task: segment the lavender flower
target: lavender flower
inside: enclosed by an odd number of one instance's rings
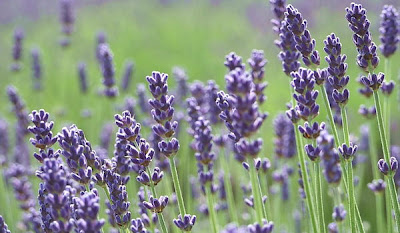
[[[188,77],[184,69],[180,67],[174,67],[172,70],[173,76],[177,84],[175,98],[176,96],[176,102],[181,104],[182,107],[184,107],[184,101],[187,96],[189,92],[189,87],[187,83],[188,79]]]
[[[376,115],[376,110],[375,106],[373,106],[369,108],[364,105],[361,105],[358,111],[358,113],[365,117],[367,119],[375,119]]]
[[[109,205],[109,214],[111,214],[112,221],[121,228],[125,228],[129,226],[131,219],[131,214],[129,210],[130,204],[128,200],[128,194],[126,188],[126,182],[129,180],[122,177],[117,173],[109,169],[105,171],[105,178],[107,187],[110,194],[111,203]]]
[[[139,218],[135,219],[132,219],[131,223],[131,227],[130,228],[133,233],[146,233],[148,232],[145,227],[143,221]]]
[[[19,95],[16,88],[14,86],[10,85],[8,86],[7,87],[7,94],[9,99],[13,106],[12,110],[16,116],[18,122],[17,127],[18,131],[20,131],[23,135],[30,133],[27,129],[29,122],[28,114],[25,108],[25,104]]]
[[[358,147],[357,145],[353,145],[350,141],[350,145],[342,144],[338,149],[340,153],[343,157],[344,159],[349,160],[347,159],[353,160],[354,158],[355,153],[357,152]]]
[[[395,85],[394,81],[389,81],[391,82],[383,82],[381,88],[382,93],[387,96],[390,96],[392,93],[394,89]]]
[[[390,173],[396,173],[397,170],[399,165],[397,159],[395,157],[391,157],[390,160],[390,165],[386,163],[386,161],[382,159],[381,158],[378,162],[378,168],[384,175],[388,175]]]
[[[87,93],[88,87],[88,81],[86,68],[86,64],[82,62],[81,61],[78,65],[78,73],[80,84],[80,89],[82,93]]]
[[[382,193],[385,189],[386,187],[386,183],[385,181],[381,179],[376,179],[378,180],[374,180],[370,183],[368,183],[368,188],[376,194]]]
[[[394,54],[397,48],[397,44],[399,41],[398,35],[399,31],[399,15],[396,9],[391,5],[384,5],[382,12],[380,16],[381,18],[381,22],[379,30],[380,34],[380,39],[382,44],[379,47],[381,51],[382,54],[387,58]]]
[[[163,139],[159,142],[158,146],[161,153],[168,157],[174,156],[177,152],[179,148],[179,141],[175,138],[173,136],[175,133],[178,123],[175,121],[171,121],[174,114],[174,109],[172,106],[174,100],[174,96],[168,95],[168,87],[167,83],[168,75],[163,73],[157,72],[153,72],[151,77],[147,75],[147,80],[149,84],[150,91],[154,99],[150,99],[149,103],[153,108],[151,111],[153,118],[157,123],[157,125],[153,125],[152,130],[159,136]]]
[[[296,48],[302,55],[304,64],[307,66],[319,66],[320,62],[320,57],[318,52],[315,48],[316,42],[311,36],[310,32],[307,28],[307,21],[303,19],[301,13],[295,8],[289,4],[286,9],[285,15],[285,19],[288,24],[287,28],[293,33],[296,44]]]
[[[115,70],[113,62],[113,55],[108,45],[106,44],[100,44],[99,47],[101,59],[101,67],[103,78],[103,84],[105,87],[105,89],[103,94],[110,98],[115,97],[118,95],[118,90],[115,86]]]
[[[266,96],[263,93],[264,89],[267,87],[268,83],[263,81],[264,78],[265,68],[264,68],[267,63],[267,61],[264,57],[264,51],[260,50],[253,50],[251,56],[248,60],[248,63],[251,68],[251,72],[250,73],[254,83],[254,91],[256,94],[258,103],[261,104],[266,100]]]
[[[103,125],[100,135],[100,147],[108,152],[111,140],[111,138],[113,130],[113,126],[111,123],[107,123]],[[107,152],[107,156],[108,158],[108,154]]]
[[[134,70],[134,63],[131,61],[126,61],[125,64],[124,72],[121,83],[121,89],[125,91],[128,90],[129,87],[131,82],[132,76],[132,74]]]
[[[144,201],[143,203],[146,208],[155,213],[162,213],[165,207],[167,206],[168,202],[168,197],[166,196],[160,196],[158,199],[153,197],[154,196],[150,196],[150,202]]]
[[[150,112],[150,108],[149,104],[147,100],[149,99],[147,95],[146,94],[146,89],[144,84],[141,83],[137,85],[137,90],[136,90],[138,98],[138,104],[140,108],[142,113],[147,114],[151,113]]]
[[[206,102],[204,97],[206,96],[206,87],[205,87],[203,82],[198,81],[194,81],[190,86],[190,92],[193,98],[195,98],[199,106],[203,107],[203,106]],[[201,108],[202,112],[205,113],[206,111],[205,109]]]
[[[324,130],[317,139],[317,143],[318,145],[321,150],[321,158],[323,170],[323,173],[328,183],[332,184],[339,184],[340,180],[341,180],[342,170],[340,164],[340,158],[335,148],[334,147],[334,140],[332,136],[328,134],[328,132]]]
[[[11,66],[11,70],[14,71],[19,71],[21,68],[20,62],[22,55],[22,42],[24,38],[24,32],[22,29],[18,29],[18,28],[14,30],[14,37],[13,35],[14,43],[12,49],[12,55],[14,63]]]
[[[176,226],[183,231],[191,231],[191,230],[194,225],[196,221],[196,216],[194,215],[187,214],[183,217],[183,219],[181,215],[178,215],[178,219],[174,219],[173,221]]]
[[[11,232],[8,228],[7,224],[5,223],[4,219],[0,214],[0,232],[3,233],[11,233]]]
[[[332,218],[337,222],[341,222],[344,221],[345,217],[346,217],[347,211],[345,210],[343,205],[341,203],[339,206],[335,206],[332,214]]]
[[[10,150],[9,139],[8,125],[6,121],[0,118],[0,157],[4,156],[5,161],[3,162],[6,162]]]
[[[102,44],[105,44],[107,40],[107,37],[105,32],[103,31],[98,31],[96,35],[96,45],[95,52],[96,58],[100,65],[101,65],[102,61],[102,57],[100,52]]]
[[[42,89],[41,79],[42,77],[42,68],[40,58],[40,52],[38,48],[35,48],[31,50],[32,64],[33,79],[34,87],[35,90],[39,90]]]
[[[100,233],[102,228],[105,223],[104,219],[98,219],[99,209],[100,211],[100,205],[99,203],[100,199],[95,188],[89,192],[85,192],[84,194],[79,197],[73,198],[74,208],[75,206],[74,212],[76,223],[77,230],[80,232]]]
[[[274,14],[275,18],[271,20],[271,22],[273,26],[273,31],[278,34],[280,34],[281,23],[285,18],[286,4],[286,0],[270,0],[270,2],[272,6],[272,11]]]
[[[325,45],[324,49],[327,54],[325,58],[329,65],[327,70],[329,74],[328,80],[330,84],[333,88],[332,97],[335,102],[340,106],[345,106],[349,98],[349,91],[345,88],[349,81],[349,76],[346,76],[347,67],[347,63],[345,63],[347,56],[341,54],[341,50],[342,44],[341,46],[340,39],[333,33],[326,38],[325,42],[324,40]]]
[[[270,233],[272,232],[274,227],[274,223],[270,221],[271,222],[264,221],[262,224],[256,223],[252,225],[248,225],[248,227],[249,233]]]
[[[44,160],[43,165],[41,172],[38,176],[43,180],[44,184],[44,188],[46,189],[47,193],[45,197],[45,202],[48,203],[49,211],[51,217],[53,221],[50,224],[50,228],[55,232],[70,232],[73,227],[72,211],[70,207],[71,203],[71,197],[74,191],[72,187],[68,186],[67,177],[67,173],[64,168],[62,163],[58,160],[54,158],[49,158]]]
[[[296,154],[296,147],[294,138],[295,136],[294,127],[291,122],[286,115],[282,114],[280,114],[275,118],[274,122],[274,126],[275,132],[276,137],[274,141],[275,147],[275,153],[278,157],[291,158]]]
[[[29,116],[31,117],[31,120],[34,125],[35,126],[29,126],[28,129],[35,137],[30,139],[31,143],[37,148],[44,150],[50,147],[55,143],[57,142],[57,138],[53,136],[52,130],[55,122],[51,121],[49,123],[49,113],[45,112],[45,110],[41,109],[38,111],[34,110]]]
[[[357,63],[364,71],[368,71],[371,69],[375,69],[379,63],[379,58],[376,53],[377,48],[374,42],[372,42],[372,37],[369,30],[370,22],[367,18],[367,11],[363,8],[361,4],[351,3],[350,7],[346,8],[346,19],[348,20],[350,29],[354,32],[353,41],[357,48],[358,54],[357,59]]]
[[[65,127],[62,129],[62,133],[58,133],[58,141],[60,145],[61,149],[61,153],[66,159],[67,164],[69,168],[72,173],[72,178],[78,182],[83,185],[87,185],[90,181],[92,177],[92,172],[100,170],[101,166],[101,162],[95,151],[92,150],[90,142],[86,140],[85,136],[82,130],[78,129],[74,124],[69,129]]]
[[[382,73],[377,74],[379,75],[375,74],[368,74],[368,76],[362,76],[361,79],[362,84],[366,87],[364,88],[369,88],[373,91],[375,91],[379,89],[383,83],[385,75]]]
[[[218,116],[220,112],[220,111],[216,103],[218,96],[219,87],[213,80],[209,80],[206,87],[206,96],[207,102],[206,100],[207,108],[207,117],[211,124],[213,125],[217,124],[221,122],[221,120]]]
[[[245,65],[246,64],[242,63],[242,58],[235,53],[234,52],[230,52],[225,58],[226,62],[225,60],[224,64],[228,69],[230,71],[235,70],[237,68],[244,69]]]
[[[60,0],[60,21],[62,25],[62,30],[64,34],[69,35],[71,34],[73,30],[73,26],[75,19],[73,12],[72,0]]]

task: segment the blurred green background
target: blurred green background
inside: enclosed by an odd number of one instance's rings
[[[273,151],[273,119],[277,114],[286,110],[285,104],[289,101],[289,81],[282,71],[280,62],[277,57],[278,51],[273,41],[278,37],[273,33],[270,20],[273,17],[268,0],[202,0],[150,1],[138,0],[116,1],[95,0],[81,1],[75,0],[75,29],[71,37],[71,44],[69,48],[60,48],[59,43],[62,37],[58,14],[59,10],[58,1],[0,0],[0,118],[5,118],[12,126],[15,121],[5,90],[7,85],[14,84],[27,104],[28,110],[43,108],[51,114],[55,124],[55,132],[59,131],[63,125],[74,123],[84,130],[89,140],[94,144],[98,143],[99,134],[103,124],[113,120],[113,115],[119,112],[105,98],[97,94],[101,84],[102,77],[95,57],[96,35],[99,31],[104,31],[114,55],[117,81],[119,86],[123,72],[124,63],[128,58],[135,62],[135,69],[130,88],[127,92],[121,92],[115,103],[122,105],[126,96],[135,96],[137,83],[145,83],[145,75],[150,75],[153,70],[170,73],[173,67],[178,65],[185,69],[191,82],[195,80],[215,80],[224,90],[224,77],[226,70],[223,64],[225,55],[234,50],[246,61],[253,49],[263,49],[268,62],[266,69],[266,79],[270,84],[264,93],[269,97],[262,107],[271,114],[261,130],[261,135],[264,139],[263,155],[269,157]],[[346,8],[351,1],[302,1],[287,1],[298,8],[309,21],[309,25],[312,36],[316,39],[321,58],[325,56],[322,49],[324,40],[328,34],[334,32],[340,37],[343,44],[343,52],[348,55],[351,97],[348,106],[351,131],[354,135],[358,135],[360,125],[364,123],[357,112],[360,104],[373,105],[373,99],[367,100],[358,93],[356,79],[361,73],[355,62],[356,50],[351,38],[352,34],[344,17]],[[16,27],[25,29],[25,37],[23,44],[23,69],[18,73],[11,73],[13,32]],[[384,4],[390,3],[400,7],[400,1],[371,1],[360,1],[368,11],[372,33],[375,43],[379,44],[379,14]],[[40,48],[43,73],[43,91],[33,91],[30,49]],[[89,94],[80,94],[77,66],[79,62],[86,62],[89,81]],[[390,73],[386,75],[395,81],[398,77],[400,56],[398,52],[392,58]],[[394,95],[392,103],[394,133],[398,131],[398,105]],[[373,197],[373,193],[361,194],[361,210]],[[362,213],[367,221],[372,220],[374,214],[366,209]],[[82,109],[89,109],[93,115],[89,118],[82,116]],[[320,120],[325,120],[324,107],[321,108]],[[400,136],[392,138],[394,144],[400,143]],[[377,69],[383,71],[383,59]],[[323,60],[320,67],[325,67],[327,63]],[[170,86],[175,85],[171,77]]]

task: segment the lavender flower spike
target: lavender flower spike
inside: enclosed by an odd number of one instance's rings
[[[55,122],[51,121],[49,123],[49,113],[45,112],[46,111],[42,109],[38,111],[35,110],[29,115],[34,126],[29,126],[28,129],[33,135],[34,133],[35,138],[31,138],[31,143],[36,147],[42,150],[46,149],[50,147],[55,143],[57,142],[57,138],[53,136],[52,130]]]
[[[5,223],[4,219],[0,214],[0,232],[3,233],[11,233],[11,232],[8,228],[7,224]]]
[[[196,217],[197,216],[193,215],[194,216],[187,214],[183,217],[183,219],[181,215],[178,215],[178,219],[174,219],[173,221],[176,226],[183,231],[191,231],[191,230],[194,225],[196,221]]]
[[[86,64],[82,62],[81,61],[78,65],[78,73],[80,84],[80,89],[82,93],[87,93],[88,87],[88,81],[86,68]]]
[[[131,82],[132,76],[132,74],[134,70],[134,63],[131,61],[127,61],[125,64],[124,73],[122,79],[121,85],[121,89],[125,91],[129,88]]]
[[[327,130],[323,130],[317,139],[317,143],[318,145],[321,150],[321,159],[323,168],[323,172],[327,181],[332,184],[339,184],[341,179],[342,174],[342,170],[340,164],[340,158],[335,148],[334,147],[334,140],[332,136],[328,134]]]
[[[22,29],[15,29],[14,32],[14,43],[12,49],[12,55],[14,63],[11,66],[11,70],[14,71],[19,71],[21,68],[20,62],[22,55],[22,41],[24,38],[24,33]]]
[[[110,98],[115,97],[118,95],[118,90],[115,86],[115,70],[113,62],[113,55],[108,45],[106,44],[100,44],[99,47],[101,59],[101,67],[103,78],[103,84],[105,87],[105,89],[103,94]]]
[[[310,32],[307,28],[307,21],[304,19],[299,11],[291,5],[289,4],[285,13],[286,20],[288,24],[288,29],[293,33],[296,44],[296,49],[301,53],[303,57],[303,61],[306,66],[319,66],[320,62],[320,57],[318,52],[315,48],[316,42],[311,36]]]
[[[400,28],[399,19],[399,15],[395,7],[391,5],[384,5],[381,15],[380,14],[381,20],[381,24],[379,29],[380,35],[381,44],[379,47],[383,55],[387,58],[394,54],[397,49],[397,45],[399,41],[398,37]]]
[[[271,222],[267,222],[265,221],[261,224],[258,223],[251,225],[248,226],[249,233],[272,233],[274,227],[274,223],[270,221]]]
[[[274,14],[275,18],[271,20],[271,22],[273,26],[273,31],[278,34],[280,34],[281,23],[285,18],[286,4],[286,0],[270,0],[270,2],[272,6],[272,11]]]
[[[33,79],[34,89],[36,90],[40,90],[42,87],[41,83],[42,73],[42,68],[40,58],[40,52],[38,48],[35,48],[31,50],[32,64]]]
[[[367,18],[367,11],[363,8],[361,4],[351,3],[350,7],[346,8],[346,18],[349,23],[349,27],[354,33],[353,37],[353,41],[357,48],[358,53],[357,60],[358,65],[365,71],[368,72],[372,69],[374,69],[378,66],[379,62],[379,58],[376,53],[377,47],[372,40],[371,34],[369,30],[370,22]]]
[[[106,221],[103,219],[98,220],[98,216],[100,208],[99,200],[100,200],[96,189],[93,189],[89,192],[85,192],[82,196],[73,198],[73,201],[75,209],[74,210],[77,230],[80,232],[91,233],[100,233],[102,228]]]
[[[75,17],[73,13],[73,9],[72,2],[74,0],[60,0],[60,21],[62,25],[62,30],[64,34],[69,35],[72,33],[73,29],[73,24],[75,20]]]

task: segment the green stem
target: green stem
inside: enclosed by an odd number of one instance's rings
[[[328,115],[330,126],[331,129],[334,137],[336,147],[339,147],[339,138],[338,134],[334,120],[333,114],[330,106],[328,96],[324,85],[322,84],[321,86],[320,84],[321,94],[323,97],[325,107]]]
[[[383,194],[381,193],[377,193],[375,198],[376,202],[376,220],[377,226],[376,230],[379,231],[386,232],[385,227],[383,223],[384,223],[384,218],[383,220],[384,215],[383,202]]]
[[[228,202],[228,211],[232,222],[239,224],[237,213],[236,206],[234,198],[234,192],[233,194],[231,179],[228,164],[227,157],[225,154],[225,150],[221,146],[221,151],[220,160],[224,173],[224,177],[226,193]]]
[[[162,213],[157,213],[158,217],[160,221],[161,228],[163,233],[168,233],[168,232],[163,215]],[[150,182],[150,186],[152,194],[155,197],[153,198],[157,198],[158,197],[155,189],[154,183],[151,180]],[[152,176],[152,174],[148,166],[147,168],[147,173],[148,173],[151,178]],[[183,220],[183,215],[182,218]]]
[[[391,203],[390,194],[388,190],[385,190],[385,197],[386,217],[387,231],[388,233],[392,233],[393,231],[393,221],[392,212]],[[388,183],[388,179],[386,176],[385,179],[386,183]],[[376,170],[378,170],[377,168]]]
[[[214,205],[213,196],[211,190],[211,182],[208,182],[205,188],[207,201],[209,213],[209,217],[213,233],[218,233],[217,220]]]
[[[262,192],[260,180],[257,172],[256,177],[256,181],[258,185],[257,185],[260,198],[261,198],[261,203],[263,215],[263,216],[268,222],[268,218],[266,209],[265,205],[263,201],[263,197]]]
[[[375,115],[377,116],[379,132],[381,140],[383,150],[384,158],[387,164],[389,164],[389,170],[390,168],[390,152],[387,139],[384,125],[383,121],[382,110],[379,97],[379,94],[377,90],[373,92],[375,104],[377,114]],[[395,213],[395,223],[396,221],[398,231],[400,231],[400,208],[399,203],[397,200],[397,193],[395,185],[393,179],[393,175],[391,170],[388,176],[388,183],[390,194],[390,195],[392,202],[392,208],[394,209]],[[389,217],[391,216],[386,216]]]
[[[256,212],[256,221],[261,224],[262,223],[263,215],[262,205],[262,201],[257,182],[257,177],[256,170],[254,166],[254,162],[253,159],[249,158],[248,161],[248,162],[250,166],[250,177],[252,189],[252,193],[254,202],[254,208]]]
[[[182,217],[182,218],[184,217],[186,213],[183,199],[182,192],[180,187],[178,175],[176,166],[175,161],[173,157],[169,157],[170,167],[171,173],[173,180],[173,182],[177,198],[179,210]]]
[[[315,162],[314,164],[315,174],[316,192],[317,202],[317,209],[319,217],[320,232],[323,233],[325,233],[326,232],[324,216],[323,200],[322,193],[321,174],[322,171],[321,171],[319,162]]]
[[[298,123],[296,123],[295,125],[294,123],[295,129],[295,133],[297,149],[297,153],[299,158],[301,172],[304,185],[304,189],[306,197],[306,201],[308,210],[311,217],[312,226],[313,228],[313,232],[318,232],[317,223],[313,203],[314,198],[313,197],[310,188],[308,172],[306,166],[305,161],[305,157],[303,148],[304,148],[302,140],[301,135],[298,129]]]
[[[356,232],[356,224],[360,232],[365,232],[360,214],[358,210],[358,208],[354,192],[354,181],[353,174],[352,159],[348,159],[350,160],[346,161],[347,165],[347,177],[348,193],[350,213],[350,222],[352,230],[352,232]],[[343,125],[343,132],[345,144],[348,146],[350,146],[349,132],[347,114],[345,106],[341,107],[341,114]]]

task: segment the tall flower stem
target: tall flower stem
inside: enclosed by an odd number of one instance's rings
[[[254,200],[254,208],[256,212],[256,219],[258,223],[262,223],[262,221],[263,217],[267,217],[263,214],[262,198],[260,193],[259,188],[256,170],[254,166],[254,162],[253,159],[249,158],[248,161],[248,162],[250,166],[250,177],[252,189],[252,193]]]
[[[309,177],[305,162],[304,147],[301,134],[300,133],[298,129],[299,124],[297,122],[295,125],[295,133],[297,149],[298,159],[299,159],[301,172],[304,185],[304,189],[306,196],[306,201],[308,210],[311,217],[312,226],[313,228],[313,232],[318,232],[317,223],[317,222],[314,209],[313,201],[314,199],[312,195],[309,181]]]
[[[327,112],[331,130],[332,130],[333,136],[334,136],[335,144],[336,147],[339,147],[339,138],[338,134],[334,120],[333,114],[330,106],[328,97],[325,86],[322,83],[320,86],[321,94],[323,98],[325,107]]]
[[[239,213],[237,211],[233,193],[231,179],[228,164],[228,159],[226,155],[225,154],[225,150],[221,146],[220,157],[220,162],[222,166],[222,168],[224,172],[224,179],[226,192],[228,203],[228,212],[231,220],[235,223],[239,224],[237,213]]]
[[[357,232],[356,225],[355,202],[354,187],[354,183],[352,163],[352,159],[350,159],[346,162],[347,170],[347,177],[348,191],[349,207],[350,211],[349,212],[351,229],[353,233]],[[347,115],[345,107],[341,107],[341,113],[343,125],[343,130],[344,140],[345,144],[349,146],[350,144],[349,133],[348,126]]]
[[[170,168],[173,180],[173,182],[177,198],[179,211],[182,217],[186,214],[183,198],[181,189],[179,181],[178,174],[174,158],[169,156]]]
[[[390,127],[390,118],[391,112],[390,103],[389,99],[390,97],[389,95],[385,95],[384,98],[384,115],[387,137],[388,143],[390,147],[391,142]],[[385,60],[385,69],[384,71],[386,75],[388,81],[392,80],[391,79],[390,64],[390,60],[391,59],[387,58]]]
[[[168,233],[168,232],[164,218],[163,214],[161,213],[157,213],[157,215],[160,221],[160,225],[163,233]],[[152,194],[156,199],[158,197],[155,189],[154,183],[151,180],[150,182],[150,186]],[[147,172],[151,178],[151,175],[152,177],[149,167],[147,167]]]
[[[386,232],[393,232],[393,223],[392,210],[391,205],[390,194],[387,189],[386,191],[385,189],[385,197],[386,217],[386,221],[387,227],[385,228],[389,231]],[[388,178],[385,178],[386,183],[388,183]],[[382,202],[384,201],[382,197]],[[381,214],[382,216],[382,213]]]
[[[384,125],[381,105],[380,102],[378,90],[375,90],[373,93],[378,123],[379,131],[380,136],[383,150],[384,158],[387,164],[390,164],[390,153]],[[393,208],[395,212],[395,221],[397,225],[397,229],[400,230],[400,208],[399,203],[397,200],[397,193],[394,181],[392,172],[390,172],[387,180]],[[389,217],[391,216],[386,216]]]
[[[319,162],[314,162],[315,180],[317,208],[318,209],[319,221],[320,230],[318,230],[322,233],[326,232],[325,222],[324,217],[324,209],[323,205],[322,188],[321,173],[322,173]]]
[[[378,151],[376,147],[376,129],[374,126],[376,120],[375,119],[370,121],[369,128],[369,151],[370,155],[371,167],[373,171],[373,178],[375,179],[379,179],[380,175],[378,169],[376,169],[376,165],[378,158]],[[383,220],[384,214],[384,200],[383,195],[378,193],[375,197],[376,209],[376,217],[377,229],[384,231],[382,232],[386,232],[386,227],[388,227],[388,229],[393,229],[391,221],[391,218],[387,218],[387,223],[385,227],[384,222],[384,218]],[[389,211],[389,213],[391,212],[390,203],[391,202],[387,202],[387,207]],[[385,192],[385,196],[387,196],[387,192]]]
[[[211,190],[211,182],[207,182],[205,189],[207,202],[208,206],[210,223],[211,223],[212,232],[214,233],[218,233],[217,219],[215,211],[214,204],[213,196]]]

